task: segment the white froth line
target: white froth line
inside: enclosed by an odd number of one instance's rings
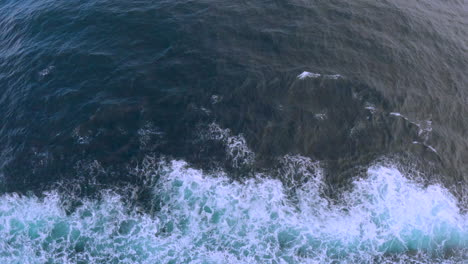
[[[435,153],[437,153],[436,149],[433,147],[429,145],[424,145],[426,146],[432,151]]]
[[[323,120],[327,119],[327,115],[324,113],[318,113],[314,115],[315,118],[319,120]]]
[[[432,121],[430,120],[426,120],[424,126],[424,123],[415,122],[410,120],[410,119],[403,115],[399,113],[395,112],[391,112],[390,115],[403,118],[403,119],[416,126],[419,128],[418,132],[418,136],[422,136],[425,138],[423,138],[425,142],[428,140],[429,134],[432,130]],[[428,146],[429,148],[433,149],[432,147]]]
[[[437,154],[438,153],[436,149],[433,147],[424,143],[416,141],[413,141],[412,144],[419,144],[424,146],[428,148],[433,152]]]
[[[323,78],[328,79],[336,80],[342,77],[340,74],[326,75],[322,75],[318,73],[314,73],[305,71],[303,72],[297,76],[297,78],[302,80],[306,78],[318,78],[323,76]]]
[[[373,114],[374,114],[378,111],[377,110],[374,106],[368,106],[364,108],[367,110],[368,110]]]
[[[304,71],[304,72],[298,75],[297,77],[302,80],[302,79],[309,78],[317,78],[321,76],[321,74],[308,72],[306,71]]]
[[[390,115],[398,117],[400,117],[414,125],[417,125],[415,126],[420,127],[420,124],[417,123],[412,121],[408,118],[400,113],[396,112],[390,112]]]
[[[342,77],[342,76],[338,74],[333,74],[335,75],[325,75],[324,78],[336,80]]]

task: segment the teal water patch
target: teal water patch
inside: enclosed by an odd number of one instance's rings
[[[460,263],[467,252],[468,244],[468,216],[460,212],[456,199],[445,189],[437,185],[424,187],[406,178],[395,168],[380,166],[369,168],[367,177],[355,181],[353,189],[342,195],[342,200],[333,204],[320,195],[323,183],[319,171],[300,184],[284,184],[284,180],[272,179],[265,175],[239,182],[233,182],[222,172],[213,175],[191,168],[181,160],[162,164],[155,174],[158,179],[153,187],[153,206],[158,209],[154,214],[140,212],[125,205],[124,198],[110,191],[104,191],[101,200],[82,200],[83,204],[67,215],[64,204],[68,197],[52,192],[41,198],[32,196],[4,195],[0,197],[0,263],[350,263],[397,262],[406,263],[410,261]],[[297,166],[290,166],[290,170],[298,170]],[[288,178],[293,173],[283,172]],[[299,168],[299,172],[311,171]]]

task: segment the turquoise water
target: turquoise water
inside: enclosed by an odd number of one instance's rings
[[[49,192],[42,198],[9,194],[1,196],[0,201],[0,263],[355,263],[392,262],[431,261],[443,258],[445,263],[460,263],[468,246],[468,216],[460,212],[456,199],[445,189],[437,185],[421,186],[392,166],[376,165],[368,169],[367,176],[354,182],[353,187],[334,203],[322,197],[323,181],[320,166],[306,158],[298,156],[283,157],[283,177],[272,179],[265,174],[240,182],[234,182],[223,172],[209,174],[191,167],[183,161],[158,162],[156,170],[138,170],[152,188],[153,210],[129,207],[124,197],[105,189],[100,200],[85,200],[73,211],[67,213],[67,193]],[[299,187],[295,184],[297,173],[310,179]]]

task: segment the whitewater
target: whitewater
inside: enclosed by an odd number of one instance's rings
[[[354,181],[350,190],[343,193],[338,200],[327,199],[323,194],[324,185],[320,165],[304,157],[287,155],[280,160],[282,177],[275,179],[263,174],[240,181],[233,181],[223,172],[207,173],[179,160],[166,161],[147,158],[136,171],[145,177],[152,193],[151,210],[130,206],[124,197],[111,190],[103,190],[99,199],[86,199],[78,206],[70,209],[67,194],[50,191],[42,198],[31,195],[4,194],[0,200],[0,263],[376,263],[425,263],[439,260],[444,263],[461,263],[467,251],[468,241],[468,216],[461,212],[454,196],[446,189],[438,185],[423,186],[394,166],[376,164],[367,170],[367,175]]]

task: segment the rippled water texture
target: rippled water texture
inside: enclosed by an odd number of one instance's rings
[[[462,263],[467,257],[468,137],[468,3],[456,0],[387,1],[289,0],[270,1],[92,0],[64,1],[55,0],[4,0],[0,1],[0,185],[0,263],[404,263]]]

